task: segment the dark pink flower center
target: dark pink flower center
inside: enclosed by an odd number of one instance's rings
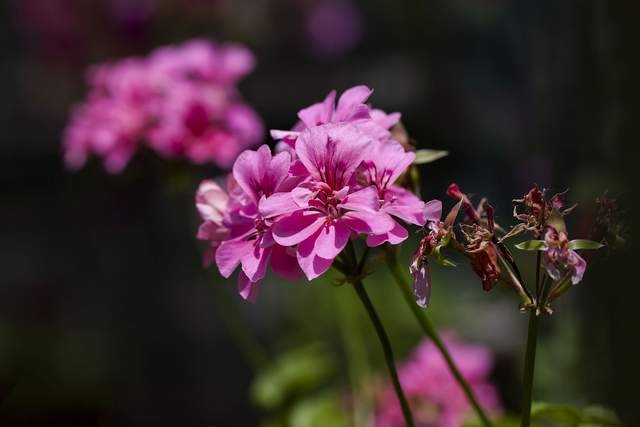
[[[202,136],[211,125],[211,119],[207,110],[202,104],[195,103],[190,106],[185,115],[184,119],[184,123],[187,129],[196,137]]]

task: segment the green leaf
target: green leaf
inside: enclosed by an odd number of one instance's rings
[[[543,240],[528,240],[515,245],[517,249],[530,251],[541,250],[547,249],[547,243]]]
[[[317,344],[307,346],[289,351],[279,356],[273,364],[258,373],[251,387],[251,395],[255,403],[264,408],[274,410],[295,397],[300,397],[324,384],[335,370],[335,362],[324,345]]]
[[[416,157],[413,163],[417,165],[423,164],[430,163],[449,155],[448,151],[426,149],[416,150]]]
[[[293,406],[289,415],[289,426],[304,427],[323,427],[327,426],[346,427],[350,424],[348,414],[342,404],[340,399],[341,395],[338,391],[330,392],[332,391],[304,399]]]
[[[590,240],[582,239],[576,239],[571,241],[570,241],[568,245],[570,249],[575,250],[596,250],[605,246],[598,242]]]
[[[601,406],[593,405],[584,408],[581,412],[581,427],[618,427],[623,425],[621,421],[613,410]]]
[[[444,257],[441,252],[442,248],[446,247],[449,244],[451,236],[448,233],[441,241],[433,250],[431,255],[438,263],[444,266],[452,267],[456,267],[456,264]]]
[[[579,427],[581,418],[577,409],[570,405],[566,405],[538,402],[534,402],[532,406],[531,415],[532,419],[540,421],[548,421],[558,423],[563,426],[570,427]]]

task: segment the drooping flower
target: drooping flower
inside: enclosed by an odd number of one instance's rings
[[[410,273],[413,279],[413,286],[414,296],[418,305],[425,308],[428,307],[431,293],[431,278],[428,266],[428,258],[438,246],[442,244],[442,240],[445,239],[449,232],[449,228],[440,220],[442,213],[442,202],[438,200],[433,200],[425,203],[424,214],[428,222],[429,233],[420,241],[418,249],[412,258],[410,266]]]
[[[283,205],[278,208],[292,211],[277,221],[274,227],[274,240],[284,246],[298,245],[297,256],[300,266],[310,281],[328,270],[334,259],[345,248],[352,234],[385,234],[394,227],[394,222],[386,213],[381,212],[377,191],[372,187],[357,187],[355,172],[373,141],[354,125],[322,125],[301,132],[296,145],[296,150],[299,160],[309,173],[309,178],[292,191],[292,196],[287,205]]]
[[[542,255],[543,263],[547,272],[552,279],[557,281],[570,279],[574,285],[581,281],[585,272],[587,263],[578,253],[570,248],[567,232],[559,231],[552,227],[548,227],[545,236],[545,241],[547,246]]]
[[[228,229],[228,236],[219,244],[215,253],[215,260],[221,274],[225,277],[229,277],[237,267],[241,265],[241,272],[238,279],[239,292],[244,299],[252,300],[256,297],[259,283],[265,276],[268,262],[276,273],[288,278],[297,278],[297,270],[295,258],[286,248],[277,244],[272,237],[272,226],[275,220],[274,215],[261,209],[261,205],[270,198],[281,196],[280,187],[287,177],[291,159],[287,153],[282,153],[272,156],[268,146],[263,145],[256,151],[245,150],[234,163],[233,176],[238,189],[233,195],[235,207],[226,211],[221,225]]]
[[[398,370],[401,384],[411,407],[416,426],[461,427],[473,411],[462,389],[452,375],[444,359],[432,341],[426,339],[416,349],[410,358]],[[488,348],[479,345],[467,344],[449,335],[444,340],[457,366],[477,397],[481,405],[492,413],[499,414],[502,410],[500,401],[496,388],[490,381],[490,374],[494,363],[492,354]],[[405,425],[400,406],[393,391],[388,387],[379,397],[375,416],[374,427],[399,427]]]

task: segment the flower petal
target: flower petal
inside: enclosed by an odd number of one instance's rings
[[[389,215],[383,212],[367,212],[349,211],[342,216],[341,220],[351,229],[359,233],[372,234],[377,235],[386,233],[393,229],[396,223]]]
[[[309,281],[318,277],[327,271],[331,267],[333,260],[319,257],[315,251],[315,241],[317,237],[318,232],[298,245],[297,257],[300,267],[305,274]]]
[[[270,260],[270,264],[273,271],[275,273],[279,276],[288,280],[296,280],[300,278],[302,274],[302,272],[298,264],[295,251],[293,248],[289,248],[278,245],[273,245]]]
[[[341,207],[345,209],[360,211],[375,212],[379,210],[380,204],[377,191],[373,186],[369,186],[351,193],[347,195],[343,202],[341,203]]]
[[[237,288],[240,295],[243,299],[249,302],[253,303],[256,299],[258,294],[259,288],[259,282],[252,282],[245,274],[241,272],[238,277]]]
[[[369,235],[366,240],[368,247],[373,247],[378,246],[386,242],[394,245],[402,242],[408,238],[408,233],[406,229],[396,222],[394,228],[390,231],[384,234],[376,235]]]
[[[223,277],[228,278],[240,263],[242,258],[247,251],[251,251],[253,244],[253,242],[242,239],[236,239],[232,240],[222,241],[216,252],[215,257],[216,263],[220,272]]]
[[[351,234],[349,228],[344,224],[338,220],[321,228],[315,242],[315,250],[317,255],[325,259],[333,260],[346,246]]]
[[[274,240],[279,244],[283,246],[293,246],[303,241],[316,232],[323,224],[325,220],[324,215],[316,212],[302,211],[298,211],[278,219],[274,224],[272,229]]]
[[[241,260],[242,269],[243,271],[251,281],[255,282],[265,277],[267,262],[272,248],[264,248],[259,244],[262,239],[251,242],[253,246],[243,253]]]

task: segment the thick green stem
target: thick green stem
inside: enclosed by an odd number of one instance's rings
[[[442,355],[446,362],[450,371],[459,385],[463,390],[469,402],[472,406],[485,427],[491,427],[492,425],[488,417],[480,405],[471,388],[460,372],[443,342],[427,315],[416,303],[409,284],[404,273],[401,268],[394,248],[387,247],[387,252],[388,266],[407,304],[425,333],[434,343]]]
[[[521,427],[529,427],[530,423],[532,396],[536,350],[537,338],[537,329],[539,317],[536,312],[536,310],[531,310],[528,327],[527,347],[526,348],[524,373],[523,378],[522,418]]]
[[[385,359],[393,385],[401,407],[405,421],[407,427],[414,427],[414,424],[410,408],[402,389],[396,369],[393,353],[389,339],[378,315],[361,281],[357,280],[352,284],[366,310],[373,324],[383,349]]]

